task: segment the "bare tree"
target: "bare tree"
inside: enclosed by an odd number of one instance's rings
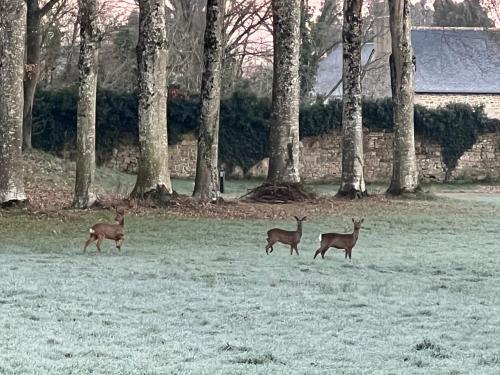
[[[205,20],[204,8],[206,5],[206,0],[174,0],[168,1],[166,10],[167,28],[167,39],[169,42],[169,50],[167,66],[167,73],[168,81],[178,84],[188,91],[193,92],[199,92],[201,85],[203,66],[203,36]]]
[[[273,87],[270,144],[271,148],[270,162],[267,181],[281,183],[300,182],[299,143],[299,111],[300,89],[299,66],[300,44],[300,0],[272,0],[274,53],[273,74]]]
[[[22,162],[22,124],[23,90],[22,86],[25,48],[26,20],[26,4],[24,0],[0,1],[0,127],[0,205],[11,202],[26,201],[24,189]]]
[[[219,120],[221,85],[221,67],[223,48],[223,40],[224,0],[208,0],[206,11],[206,28],[204,41],[205,69],[203,75],[201,93],[201,103],[200,126],[199,131],[196,176],[193,197],[203,200],[213,200],[219,197],[218,154]]]
[[[500,23],[500,2],[497,0],[483,0],[484,5],[486,9],[487,9],[489,13],[491,18],[494,20],[497,26],[497,28]]]
[[[137,49],[138,73],[139,77],[138,90],[138,113],[140,154],[137,180],[132,193],[132,197],[141,197],[151,190],[160,189],[172,192],[168,162],[168,150],[166,117],[167,103],[167,79],[166,75],[167,61],[167,40],[166,35],[165,0],[139,0],[139,38]]]
[[[391,182],[387,194],[398,195],[415,192],[419,185],[414,138],[414,103],[415,69],[413,52],[411,42],[410,0],[389,0],[390,27],[392,46],[392,53],[390,57],[391,83],[393,104],[394,122],[394,139],[393,170]]]
[[[77,150],[75,192],[73,206],[77,208],[88,208],[95,203],[96,197],[93,186],[95,170],[95,126],[96,104],[97,74],[98,48],[100,34],[97,25],[97,7],[96,0],[79,0],[80,40],[79,74],[78,106],[77,115]]]
[[[254,58],[269,54],[271,50],[270,46],[263,41],[263,34],[267,34],[267,27],[271,20],[270,0],[235,0],[227,3],[224,20],[224,41],[223,88],[230,91],[243,74],[243,66]],[[179,84],[189,91],[199,91],[201,84],[204,60],[203,53],[203,36],[205,21],[205,12],[206,0],[173,0],[168,2],[167,9],[167,18],[169,22],[167,26],[168,39],[170,43],[169,49],[168,72],[169,81]]]
[[[361,198],[367,194],[364,178],[362,115],[361,68],[361,49],[363,36],[362,27],[362,6],[363,0],[345,0],[344,5],[343,40],[343,106],[342,125],[343,129],[342,148],[342,165],[341,186],[337,195]]]
[[[232,91],[241,81],[248,66],[253,65],[256,60],[269,59],[272,57],[272,45],[269,43],[271,34],[268,32],[272,27],[272,15],[271,11],[270,0],[237,0],[229,3],[224,22],[225,35],[224,40],[223,83],[223,93]]]
[[[24,77],[24,97],[23,120],[23,148],[27,150],[32,148],[31,140],[32,122],[32,110],[35,91],[40,73],[41,53],[42,36],[41,23],[42,19],[54,6],[60,0],[49,0],[42,7],[39,0],[26,0],[27,8],[27,22],[26,45],[26,63]]]

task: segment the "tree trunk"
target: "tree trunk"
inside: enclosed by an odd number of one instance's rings
[[[23,89],[24,95],[23,120],[23,150],[30,150],[32,147],[32,109],[36,88],[40,74],[41,62],[41,50],[42,38],[40,26],[42,17],[50,11],[59,0],[48,0],[43,7],[39,8],[39,0],[26,0],[27,6],[27,21],[26,44],[26,63],[24,75]]]
[[[202,78],[200,126],[198,140],[197,165],[194,191],[193,196],[202,200],[213,200],[218,198],[219,192],[218,159],[219,118],[221,85],[221,64],[222,58],[224,6],[225,0],[208,0],[207,4],[206,23],[204,42],[205,69]]]
[[[300,182],[299,163],[300,148],[299,143],[299,111],[300,89],[299,68],[300,46],[300,0],[272,0],[274,52],[272,109],[270,139],[271,151],[267,181],[278,183],[282,182],[295,183]]]
[[[87,208],[95,204],[96,196],[93,190],[95,167],[95,122],[97,74],[99,31],[97,25],[97,9],[96,0],[79,0],[80,37],[79,82],[77,120],[77,151],[76,170],[75,193],[73,206],[77,208]]]
[[[391,82],[394,113],[394,143],[393,172],[391,182],[387,194],[398,195],[415,192],[419,185],[415,150],[414,133],[414,98],[415,74],[411,41],[410,0],[389,0],[390,28],[392,44],[392,53],[390,57]]]
[[[167,124],[166,120],[167,112],[167,50],[165,6],[165,0],[139,0],[140,13],[139,22],[139,39],[137,47],[138,73],[139,77],[138,88],[138,110],[140,157],[136,184],[132,192],[132,197],[141,197],[149,191],[159,188],[166,189],[170,194],[172,191],[168,163]]]
[[[363,33],[362,28],[362,0],[345,0],[344,5],[343,42],[343,107],[342,124],[343,128],[342,151],[342,169],[341,184],[338,195],[354,198],[360,198],[367,195],[364,178],[362,112],[361,69],[361,49]]]
[[[22,161],[22,135],[23,113],[23,85],[26,21],[26,4],[24,0],[10,0],[0,2],[0,205],[12,202],[21,202],[26,200],[24,188]]]
[[[24,87],[23,127],[23,150],[30,150],[32,147],[31,137],[32,131],[32,108],[37,84],[40,73],[41,55],[41,45],[42,39],[40,30],[41,16],[40,10],[38,4],[38,0],[27,0],[27,23],[26,46],[26,64],[23,83]]]

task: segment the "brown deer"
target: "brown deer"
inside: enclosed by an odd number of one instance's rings
[[[90,237],[85,243],[83,252],[85,253],[87,246],[94,241],[97,241],[96,246],[99,252],[101,251],[100,245],[104,239],[114,240],[116,244],[116,247],[120,250],[124,240],[124,213],[125,213],[123,208],[117,208],[116,211],[115,224],[101,223],[96,224],[89,229]]]
[[[306,217],[300,219],[296,216],[294,216],[297,221],[297,230],[293,231],[288,231],[276,228],[271,229],[267,233],[267,238],[266,253],[269,254],[273,251],[273,246],[276,242],[280,242],[287,245],[290,245],[290,255],[293,255],[293,250],[295,250],[296,254],[299,255],[297,246],[300,241],[302,234],[302,222],[305,221]]]
[[[364,220],[363,218],[358,221],[353,218],[352,221],[354,225],[353,233],[349,234],[345,234],[331,233],[320,234],[319,238],[321,242],[320,248],[315,252],[314,259],[319,253],[324,258],[326,251],[331,247],[345,250],[345,259],[349,258],[351,262],[351,256],[352,250],[356,243],[359,236],[359,231]]]

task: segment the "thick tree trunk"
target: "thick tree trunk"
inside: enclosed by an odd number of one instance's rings
[[[41,44],[42,40],[40,28],[41,18],[41,13],[38,4],[38,0],[27,0],[27,23],[26,46],[26,63],[24,75],[24,80],[23,84],[24,88],[23,126],[23,150],[30,150],[32,147],[31,137],[32,133],[32,108],[37,84],[40,73],[41,55]]]
[[[299,144],[299,111],[300,89],[299,69],[300,47],[300,8],[301,0],[272,0],[274,51],[271,131],[270,137],[271,151],[267,181],[272,182],[300,183],[299,162],[300,149]]]
[[[361,49],[363,33],[362,28],[362,0],[345,0],[344,5],[343,42],[343,110],[342,123],[343,129],[342,152],[342,169],[341,184],[338,195],[354,198],[366,196],[366,188],[364,178],[362,115],[361,68]]]
[[[168,162],[167,124],[166,120],[167,108],[167,49],[165,7],[165,0],[139,0],[140,13],[139,22],[139,39],[137,47],[138,72],[139,76],[138,91],[138,112],[140,155],[137,180],[132,193],[132,197],[142,197],[146,193],[159,187],[172,193]]]
[[[22,135],[23,113],[23,82],[26,24],[26,4],[24,0],[10,0],[0,2],[0,205],[12,202],[21,202],[26,200],[24,188],[22,161]]]
[[[218,198],[219,192],[218,159],[219,117],[221,85],[221,64],[222,58],[224,6],[225,0],[207,0],[206,25],[204,43],[205,68],[202,79],[200,127],[198,139],[197,166],[193,196],[202,200],[213,200]]]
[[[415,74],[411,41],[410,0],[389,0],[390,28],[392,44],[392,53],[390,59],[391,81],[394,112],[394,143],[393,172],[391,182],[387,194],[398,195],[415,192],[418,187],[418,173],[415,150],[414,133],[414,98]]]
[[[99,32],[97,25],[97,9],[96,0],[79,0],[80,38],[79,77],[79,89],[77,117],[77,150],[75,192],[73,206],[77,208],[87,208],[95,204],[96,196],[94,191],[95,157],[95,124],[96,102],[97,72],[98,54]]]

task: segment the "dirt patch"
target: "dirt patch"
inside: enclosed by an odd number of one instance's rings
[[[80,217],[99,210],[114,210],[116,206],[126,207],[126,215],[143,216],[151,215],[160,217],[183,218],[207,218],[231,220],[252,219],[288,219],[294,216],[305,216],[312,218],[337,216],[342,217],[353,217],[388,216],[405,212],[409,212],[425,214],[438,211],[450,214],[466,214],[470,210],[466,207],[452,202],[421,201],[390,199],[382,195],[376,195],[360,200],[349,200],[324,197],[312,201],[283,204],[275,204],[241,201],[236,199],[215,203],[203,203],[186,196],[180,196],[169,201],[168,205],[163,207],[148,206],[141,202],[131,200],[127,198],[110,196],[102,198],[98,206],[91,210],[78,210],[67,208],[69,200],[65,202],[65,206],[52,206],[48,209],[42,209],[32,206],[27,211],[39,219],[55,217],[65,221],[78,220]]]
[[[203,203],[186,196],[180,195],[168,200],[165,205],[159,206],[147,201],[141,202],[130,200],[124,195],[105,193],[98,196],[99,204],[94,210],[113,208],[117,206],[124,206],[127,210],[127,215],[152,215],[193,218],[244,219],[282,219],[294,216],[322,217],[335,215],[351,217],[356,216],[391,215],[391,213],[399,213],[409,210],[413,212],[428,213],[435,211],[462,214],[468,214],[468,208],[446,200],[433,201],[389,198],[382,194],[375,194],[360,200],[349,200],[323,196],[316,198],[306,190],[302,190],[303,198],[294,201],[278,198],[279,204],[271,204],[264,201],[254,201],[246,199],[228,198],[216,203]],[[24,160],[25,174],[25,188],[30,204],[26,210],[37,217],[57,217],[63,220],[72,220],[86,214],[90,210],[74,210],[69,208],[73,199],[74,179],[74,163],[37,151],[25,154]],[[479,186],[476,192],[496,194],[500,193],[500,186]],[[275,196],[270,200],[276,203]]]

